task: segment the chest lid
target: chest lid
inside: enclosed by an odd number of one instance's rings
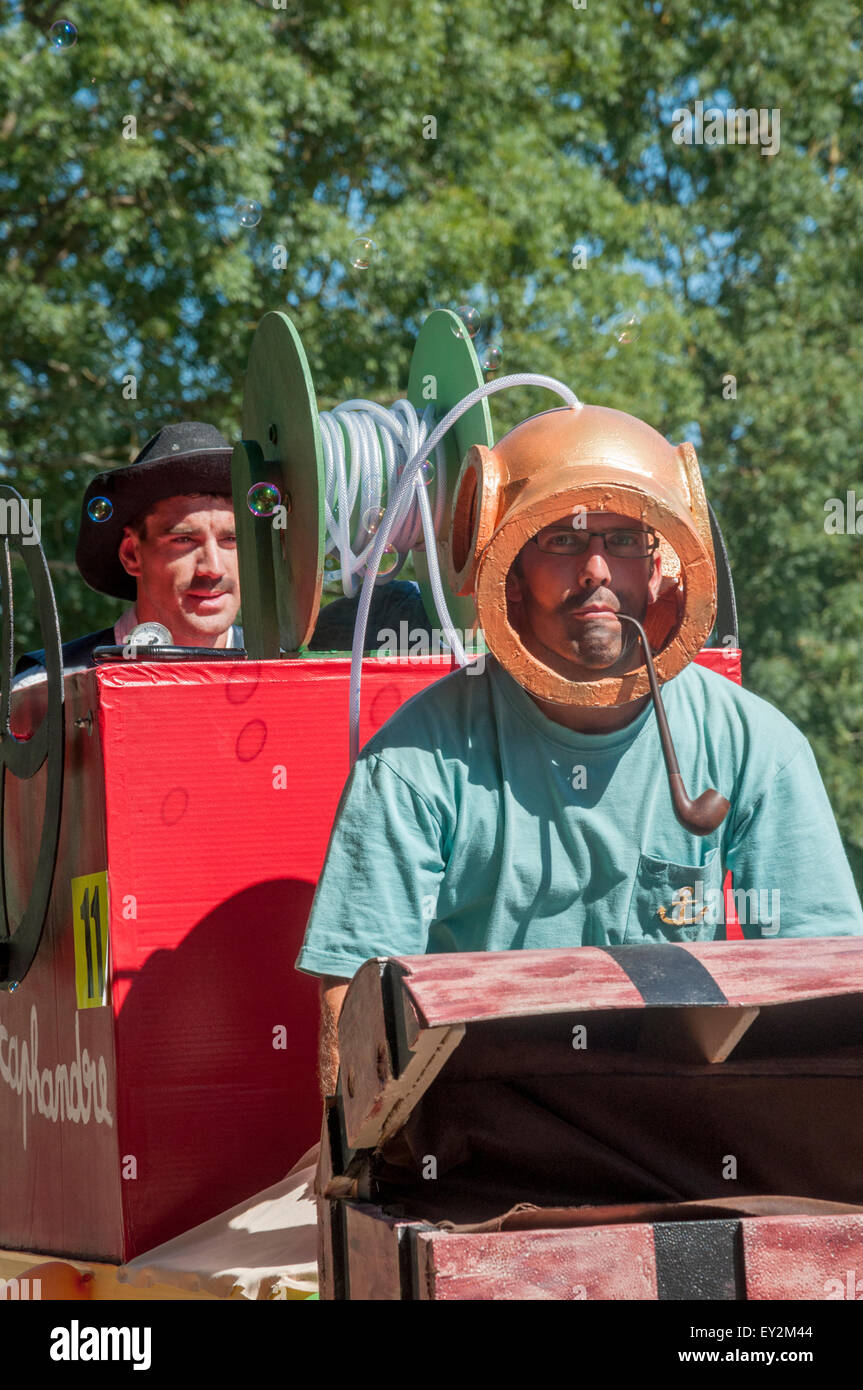
[[[565,1073],[681,1070],[724,1071],[730,1057],[750,1073],[824,1069],[863,1076],[863,939],[840,937],[750,942],[726,942],[429,955],[370,960],[357,972],[347,993],[339,1022],[341,1142],[344,1167],[358,1150],[376,1150],[399,1133],[442,1072],[480,1084]]]

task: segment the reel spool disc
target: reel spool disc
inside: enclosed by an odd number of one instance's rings
[[[257,327],[251,347],[244,388],[243,409],[243,441],[258,443],[261,453],[257,467],[249,470],[254,481],[261,481],[261,472],[279,487],[287,512],[286,527],[275,528],[272,518],[253,518],[244,497],[236,499],[245,523],[246,512],[254,525],[256,544],[261,545],[260,528],[267,527],[271,549],[280,645],[285,652],[296,652],[309,641],[317,621],[322,588],[325,539],[323,454],[316,399],[308,363],[297,331],[286,313],[274,311],[265,314]],[[250,657],[258,655],[248,646]]]
[[[484,384],[484,376],[471,340],[458,316],[450,310],[436,309],[428,315],[418,335],[411,362],[407,398],[420,415],[433,401],[437,421],[473,390]],[[446,462],[446,500],[438,543],[443,583],[448,591],[446,579],[452,504],[462,460],[472,445],[479,444],[491,449],[494,443],[488,400],[483,399],[462,415],[443,439]],[[477,623],[476,610],[472,596],[458,597],[447,591],[447,603],[454,626],[468,632]],[[415,571],[428,617],[434,623],[437,612],[429,581],[425,546],[412,550]],[[441,480],[436,479],[432,487],[439,487]]]
[[[280,654],[280,637],[274,571],[274,539],[269,519],[255,516],[248,505],[248,494],[254,484],[274,482],[278,485],[276,464],[266,465],[259,445],[253,440],[245,440],[234,445],[231,462],[231,478],[238,551],[238,561],[242,606],[242,621],[245,647],[251,659],[278,659]]]

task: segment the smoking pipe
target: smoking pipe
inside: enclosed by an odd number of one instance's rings
[[[674,811],[677,819],[691,833],[701,836],[709,834],[720,825],[729,810],[730,802],[715,789],[708,788],[693,801],[687,794],[676,757],[647,638],[641,622],[630,616],[618,612],[617,619],[632,623],[640,635],[666,767]]]

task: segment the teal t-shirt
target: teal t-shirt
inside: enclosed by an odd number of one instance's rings
[[[722,886],[726,868],[732,870],[737,911],[746,938],[863,934],[863,910],[812,751],[805,737],[771,704],[693,662],[663,687],[663,698],[685,786],[693,799],[711,785],[732,803],[725,820],[709,837],[694,837],[675,819],[652,703],[621,731],[600,735],[573,732],[551,721],[491,656],[480,673],[468,667],[443,679],[405,704],[366,745],[345,786],[297,967],[310,973],[349,977],[370,957],[447,952],[598,946],[725,938]]]

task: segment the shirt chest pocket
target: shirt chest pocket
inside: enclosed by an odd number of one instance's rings
[[[714,847],[707,853],[704,864],[699,866],[681,865],[643,855],[640,856],[628,912],[624,943],[632,944],[647,940],[659,942],[687,942],[713,940],[723,921],[722,866],[718,848]]]

